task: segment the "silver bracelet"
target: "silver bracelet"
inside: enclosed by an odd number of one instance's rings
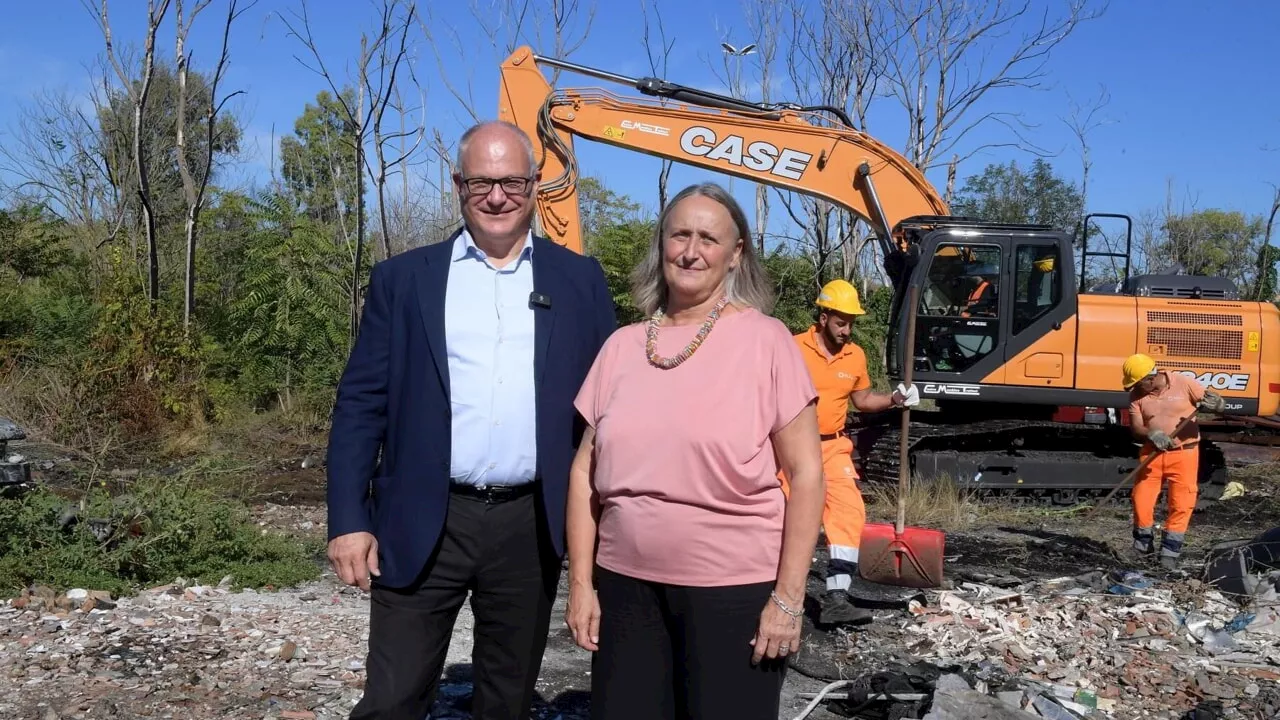
[[[781,608],[783,612],[794,618],[800,618],[803,614],[803,609],[797,610],[792,609],[782,601],[775,591],[771,591],[770,596],[771,600]]]

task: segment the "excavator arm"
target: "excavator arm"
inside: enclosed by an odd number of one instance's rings
[[[910,217],[948,215],[948,207],[922,173],[896,151],[852,127],[839,109],[819,108],[840,115],[846,127],[832,128],[809,121],[818,118],[815,109],[760,105],[673,84],[653,78],[634,79],[535,55],[529,47],[520,47],[501,65],[500,118],[521,127],[533,140],[540,159],[541,181],[536,205],[543,232],[554,241],[578,252],[583,252],[576,182],[579,174],[573,151],[574,136],[727,174],[830,201],[863,219],[876,231],[886,258],[893,249],[890,239],[898,222]],[[544,76],[540,63],[631,86],[658,99],[622,98],[595,88],[553,89]]]

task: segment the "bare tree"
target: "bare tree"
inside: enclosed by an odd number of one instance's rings
[[[1268,264],[1274,264],[1278,259],[1272,242],[1274,223],[1277,215],[1280,211],[1280,187],[1272,183],[1273,196],[1266,223],[1259,252],[1259,262],[1257,270],[1255,285],[1255,300],[1264,301],[1273,299],[1264,296],[1264,289],[1269,289],[1274,293],[1278,289],[1273,287],[1268,288],[1267,280],[1269,273]]]
[[[1052,155],[1028,140],[1022,131],[1031,127],[1020,113],[1008,111],[982,111],[981,102],[994,90],[1014,88],[1038,88],[1046,74],[1045,65],[1053,49],[1066,40],[1083,23],[1100,16],[1106,7],[1088,11],[1091,0],[1062,0],[1062,15],[1051,19],[1047,11],[1010,45],[1009,33],[1029,17],[1030,0],[979,0],[963,3],[952,0],[888,0],[885,4],[890,25],[907,29],[906,35],[885,49],[888,87],[907,113],[909,126],[906,156],[922,171],[936,166],[937,158],[951,155],[974,129],[993,121],[1004,126],[1014,135],[1011,141],[986,143],[970,148],[962,160],[987,147],[1017,147],[1039,155]],[[987,57],[998,52],[1003,58],[988,69]]]
[[[1068,126],[1076,140],[1081,161],[1080,217],[1077,222],[1077,231],[1080,237],[1100,235],[1105,246],[1101,252],[1114,253],[1117,239],[1095,227],[1084,227],[1084,218],[1088,211],[1088,191],[1092,162],[1089,140],[1093,131],[1114,121],[1097,117],[1109,102],[1110,97],[1105,85],[1100,85],[1098,94],[1085,104],[1079,104],[1067,93],[1071,113],[1062,121]],[[1119,258],[1109,257],[1112,274],[1118,278],[1122,275]]]
[[[102,242],[110,240],[123,221],[124,206],[120,198],[120,187],[113,183],[103,139],[95,117],[88,116],[80,106],[80,99],[66,92],[42,90],[19,111],[8,137],[0,145],[0,171],[14,179],[7,187],[8,192],[35,200],[65,221],[88,229],[95,235],[97,225],[106,224],[113,228]],[[102,109],[97,96],[92,97],[96,112]]]
[[[643,21],[642,32],[642,44],[646,52],[651,74],[655,76],[665,78],[668,70],[669,58],[675,44],[674,38],[668,41],[662,17],[663,13],[654,8],[653,18],[657,28],[658,49],[655,53],[651,34],[650,11],[649,2],[641,0],[641,9]],[[657,178],[658,204],[659,211],[666,206],[668,195],[667,183],[674,161],[667,159],[660,159],[660,167]],[[665,100],[659,100],[665,106]]]
[[[297,25],[281,17],[290,35],[298,39],[310,53],[314,66],[295,56],[301,64],[325,79],[353,130],[357,172],[356,209],[356,238],[352,254],[352,281],[350,285],[350,339],[353,343],[358,331],[360,306],[361,270],[364,263],[365,224],[364,172],[367,166],[365,147],[371,126],[377,117],[380,132],[381,116],[392,93],[396,71],[405,60],[404,50],[408,27],[417,16],[416,3],[409,1],[406,17],[395,20],[396,11],[402,4],[401,0],[381,0],[378,28],[372,38],[366,33],[361,33],[360,52],[356,65],[357,82],[357,100],[353,103],[349,102],[339,88],[327,66],[312,31],[306,0],[300,0],[300,13],[294,13]],[[387,46],[393,43],[397,34],[401,37],[395,51],[388,50]],[[381,143],[377,143],[380,162],[384,167]],[[381,212],[385,243],[386,227],[385,212]],[[381,60],[374,68],[375,59]],[[372,79],[376,76],[378,80],[375,85]]]
[[[468,0],[470,13],[488,42],[493,59],[504,59],[522,44],[529,44],[540,54],[566,59],[578,50],[588,37],[595,13],[595,2],[589,0],[584,8],[579,0],[545,0],[536,3],[532,0]],[[472,69],[477,65],[485,67],[485,58],[477,57],[462,40],[455,23],[433,20],[432,9],[429,4],[426,17],[420,18],[420,25],[436,56],[441,82],[468,115],[467,124],[478,123],[489,113],[480,112],[474,94]],[[445,63],[445,53],[455,59],[465,59],[466,76],[460,80],[452,78],[450,69],[457,66]],[[557,83],[561,71],[557,68],[552,70],[550,81],[553,86]]]
[[[895,29],[884,24],[879,5],[871,0],[820,0],[817,5],[801,0],[787,0],[779,15],[770,17],[767,26],[787,34],[785,65],[793,101],[805,106],[820,106],[842,110],[857,129],[866,130],[868,113],[884,74],[883,49],[895,41]],[[866,224],[827,201],[794,193],[775,190],[786,215],[800,230],[799,242],[813,261],[815,287],[828,273],[827,268],[834,258],[840,262],[840,275],[848,277],[862,276],[871,235]],[[810,116],[809,121],[841,128],[843,121],[830,114]],[[770,42],[762,31],[761,42]]]
[[[1079,104],[1068,95],[1070,106],[1070,115],[1062,121],[1071,129],[1077,143],[1082,165],[1082,175],[1080,196],[1082,211],[1087,211],[1088,203],[1088,183],[1092,165],[1089,141],[1090,134],[1098,128],[1116,122],[1096,117],[1109,103],[1110,97],[1105,85],[1100,85],[1097,96],[1084,105]]]
[[[454,24],[446,22],[432,22],[430,4],[426,16],[419,19],[422,30],[436,57],[441,83],[462,107],[467,116],[460,124],[469,125],[483,121],[490,113],[480,111],[473,92],[472,75],[474,66],[484,68],[489,60],[494,68],[522,44],[529,44],[540,54],[567,59],[581,47],[589,34],[595,12],[595,0],[587,0],[585,6],[578,0],[546,0],[537,4],[530,0],[469,0],[470,12],[488,41],[491,53],[489,58],[478,56],[473,47],[463,43]],[[455,176],[454,146],[437,126],[430,145],[440,163],[441,175]],[[453,217],[460,222],[455,211],[444,211],[443,205],[451,201],[452,195],[445,177],[440,177],[439,190],[442,207],[439,217]],[[451,70],[459,64],[445,64],[445,54],[465,60],[466,76],[461,80],[451,77]],[[560,71],[554,68],[549,79],[553,87],[558,82]]]
[[[769,103],[773,101],[772,92],[776,77],[773,71],[780,45],[779,34],[785,20],[786,6],[772,0],[744,0],[744,13],[756,45],[754,55],[760,103]],[[758,251],[762,254],[766,252],[765,243],[768,232],[769,202],[769,187],[763,184],[756,183],[755,205],[757,244]]]
[[[386,188],[388,176],[405,163],[417,149],[426,133],[425,98],[413,68],[414,62],[406,61],[408,32],[416,17],[416,6],[411,4],[401,20],[393,20],[392,15],[396,2],[388,6],[384,4],[381,33],[400,36],[394,47],[388,41],[378,42],[377,81],[372,80],[367,63],[361,66],[361,82],[372,100],[372,136],[377,165],[368,169],[374,177],[379,214],[383,254],[384,258],[392,255],[390,226],[388,222]],[[411,129],[404,126],[405,109],[402,104],[395,108],[401,117],[402,130],[388,135],[382,130],[386,112],[398,90],[397,75],[402,66],[417,94],[422,98],[421,110],[424,114],[417,126]],[[386,143],[414,137],[412,148],[401,147],[400,155],[389,160],[386,151]]]
[[[953,201],[958,167],[960,158],[958,154],[953,154],[951,161],[947,164],[947,178],[944,200],[949,206]]]
[[[115,70],[121,84],[133,103],[134,110],[133,133],[133,158],[138,186],[137,192],[143,215],[148,255],[148,287],[150,310],[154,315],[159,298],[159,267],[155,217],[151,200],[151,191],[146,160],[143,153],[144,123],[154,70],[155,42],[157,31],[169,8],[170,0],[147,0],[147,20],[141,81],[136,84],[121,62],[115,50],[109,16],[107,0],[102,0],[99,10],[95,12],[86,0],[82,0],[89,11],[95,16],[104,39],[107,60]]]
[[[197,168],[199,177],[193,176],[187,156],[186,121],[188,73],[193,54],[186,49],[189,33],[199,13],[208,6],[211,0],[198,0],[184,19],[184,0],[175,0],[176,26],[175,57],[177,65],[178,95],[176,133],[176,159],[187,207],[185,220],[186,262],[183,327],[188,334],[195,305],[195,286],[196,282],[195,259],[199,217],[204,205],[206,188],[213,171],[218,115],[227,101],[243,92],[238,90],[218,100],[218,87],[225,73],[229,56],[229,43],[231,28],[237,18],[256,4],[255,0],[240,9],[237,0],[229,0],[223,28],[221,50],[209,86],[209,102],[205,120],[206,140],[202,167]]]

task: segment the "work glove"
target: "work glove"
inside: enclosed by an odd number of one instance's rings
[[[1174,442],[1168,434],[1159,430],[1154,430],[1149,433],[1149,439],[1154,446],[1161,451],[1165,451],[1170,449],[1174,446]]]
[[[1225,409],[1225,400],[1215,392],[1210,390],[1205,392],[1204,396],[1198,404],[1198,409],[1205,412],[1216,413],[1222,413]]]
[[[909,388],[902,383],[899,383],[893,394],[893,400],[896,405],[904,407],[914,406],[919,404],[919,393],[917,388],[913,383]]]

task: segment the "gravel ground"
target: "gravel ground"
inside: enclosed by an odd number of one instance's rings
[[[39,591],[21,607],[0,607],[0,661],[5,668],[0,686],[0,718],[43,720],[54,718],[344,718],[361,695],[369,602],[366,594],[341,586],[330,573],[318,582],[272,592],[231,592],[213,587],[167,586],[89,608],[41,607]],[[533,715],[540,720],[586,718],[590,679],[588,654],[573,646],[565,629],[555,628],[549,640]],[[472,615],[465,605],[459,616],[434,717],[452,719],[468,718]],[[794,692],[819,688],[823,683],[796,676],[790,684],[785,707],[795,707]],[[564,592],[554,612],[563,614]]]
[[[1253,620],[1223,635],[1214,633],[1246,616],[1187,573],[1165,573],[1118,553],[1126,543],[1125,502],[1119,501],[1086,527],[1077,518],[1046,511],[1039,522],[1003,526],[997,522],[947,535],[947,591],[926,593],[909,609],[902,604],[879,609],[874,625],[850,631],[806,627],[806,651],[793,659],[779,720],[795,718],[809,702],[799,694],[815,692],[832,680],[860,678],[922,659],[958,673],[987,695],[1036,688],[1065,702],[1095,695],[1101,708],[1090,717],[1179,719],[1198,704],[1217,700],[1231,719],[1271,718],[1280,708],[1280,638],[1271,617],[1255,607]],[[0,718],[51,720],[74,718],[270,718],[301,720],[345,717],[361,693],[368,612],[368,596],[339,584],[327,570],[319,581],[295,588],[245,593],[182,580],[126,598],[111,598],[88,588],[66,595],[37,588],[0,606]],[[561,620],[566,593],[561,587],[533,714],[539,720],[587,718],[589,655],[574,646]],[[1197,511],[1188,540],[1188,569],[1194,570],[1210,542],[1249,536],[1280,523],[1275,480],[1250,476],[1245,497],[1209,504]],[[254,510],[264,528],[307,535],[323,535],[325,516],[310,467],[296,485],[311,493],[284,491],[259,497],[289,504],[262,503]],[[468,718],[471,615],[465,606],[459,617],[434,718]],[[1145,572],[1144,587],[1117,595],[1113,571]],[[818,553],[810,589],[819,591],[825,558]],[[842,716],[820,707],[808,718],[827,720]]]
[[[1005,677],[1091,690],[1110,708],[1101,718],[1176,718],[1202,700],[1217,698],[1236,707],[1226,718],[1256,718],[1271,702],[1280,709],[1274,690],[1280,677],[1280,637],[1239,631],[1231,648],[1212,649],[1175,623],[1174,615],[1195,606],[1219,627],[1237,614],[1190,578],[1149,576],[1154,585],[1130,596],[1105,593],[1111,550],[1106,545],[1068,536],[1041,536],[991,530],[950,536],[949,593],[927,593],[911,610],[885,608],[871,627],[857,631],[807,629],[807,651],[797,658],[784,690],[782,718],[794,718],[808,702],[797,694],[815,692],[831,679],[855,677],[924,658],[974,677],[987,677],[993,694]],[[91,592],[60,594],[38,588],[0,607],[0,717],[41,720],[72,718],[271,718],[303,720],[345,717],[361,693],[368,610],[368,597],[326,572],[319,581],[296,588],[257,592],[177,582],[122,599]],[[566,592],[562,586],[539,686],[534,716],[540,720],[587,718],[590,657],[573,645],[561,621]],[[445,678],[434,718],[467,719],[471,615],[464,606],[449,653]],[[323,533],[323,507],[267,505],[258,511],[263,526],[302,533]],[[814,589],[821,587],[821,554],[812,576]],[[821,720],[840,716],[820,708],[809,717]],[[1017,558],[1034,548],[1037,565]]]

